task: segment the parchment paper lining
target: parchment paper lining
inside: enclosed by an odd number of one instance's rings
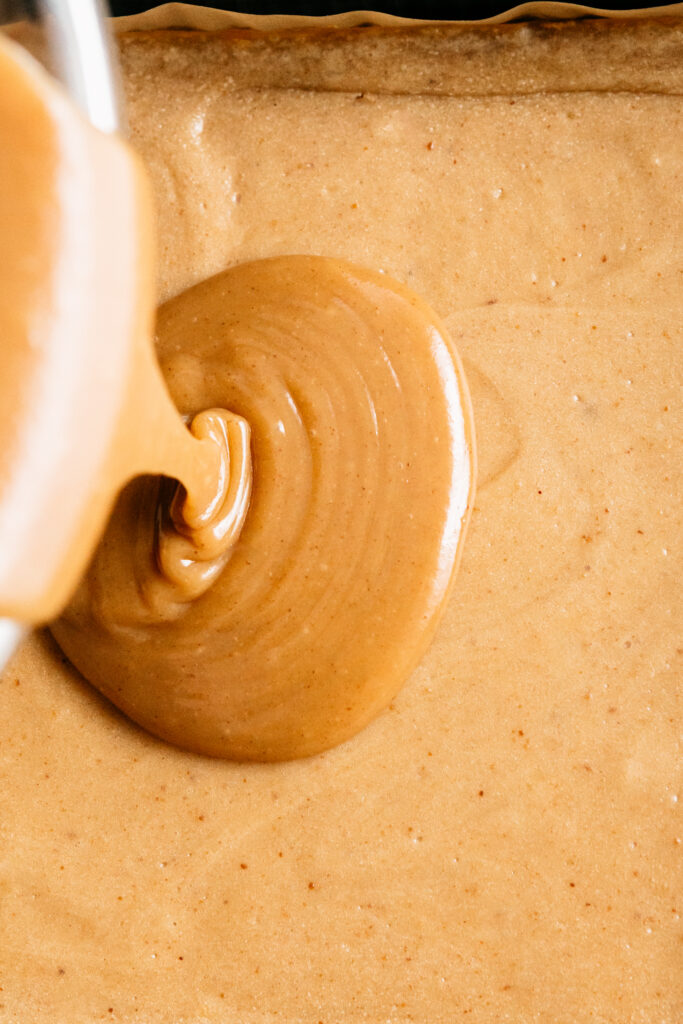
[[[646,17],[683,16],[683,2],[646,9],[615,11],[567,3],[531,2],[516,6],[491,18],[474,21],[432,21],[404,18],[383,13],[364,10],[319,17],[292,15],[253,15],[179,3],[166,3],[141,14],[113,19],[117,31],[146,30],[168,28],[190,28],[211,31],[233,28],[248,28],[263,31],[281,31],[286,29],[321,26],[332,28],[347,28],[364,24],[392,26],[455,24],[466,25],[492,25],[527,19],[563,20],[589,16],[616,19],[636,19]]]

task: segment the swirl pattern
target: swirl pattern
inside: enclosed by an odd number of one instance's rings
[[[238,266],[200,284],[167,303],[158,314],[158,352],[168,385],[180,410],[191,416],[206,408],[227,408],[250,424],[254,483],[243,529],[211,586],[177,614],[150,616],[149,580],[160,574],[153,550],[160,483],[149,478],[135,481],[123,493],[89,573],[71,606],[52,630],[61,646],[81,672],[131,717],[152,732],[188,749],[233,759],[276,760],[309,755],[343,741],[366,724],[390,701],[423,654],[435,629],[455,571],[473,486],[473,443],[469,403],[458,358],[436,316],[416,295],[380,274],[318,257],[284,257]]]
[[[208,501],[197,503],[194,494],[188,494],[182,485],[167,481],[161,483],[157,510],[155,548],[157,572],[142,571],[138,577],[141,592],[150,612],[150,621],[161,621],[182,615],[188,603],[197,599],[213,584],[225,567],[244,524],[250,501],[252,475],[249,426],[242,418],[220,409],[212,409],[196,414],[189,429],[197,439],[212,442],[219,456],[215,488]]]

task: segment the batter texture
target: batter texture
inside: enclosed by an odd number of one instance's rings
[[[472,1021],[673,1024],[683,1017],[681,937],[680,555],[680,368],[683,93],[680,23],[639,24],[635,35],[578,25],[458,36],[462,54],[485,54],[486,82],[424,81],[424,60],[438,62],[456,33],[371,32],[376,62],[348,88],[339,87],[348,32],[317,45],[311,35],[269,38],[173,33],[129,35],[122,42],[133,139],[151,171],[158,200],[162,299],[240,261],[289,253],[323,254],[385,270],[424,296],[445,321],[465,362],[473,400],[480,464],[477,498],[457,586],[431,650],[389,710],[352,741],[326,754],[285,765],[241,766],[181,753],[134,727],[77,677],[44,634],[30,641],[3,678],[0,730],[0,1020],[79,1024],[99,1020],[161,1024],[338,1024]],[[259,46],[286,78],[262,87],[247,71]],[[527,71],[512,84],[507,76],[521,50]]]

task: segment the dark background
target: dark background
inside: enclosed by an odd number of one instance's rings
[[[241,0],[224,3],[203,0],[206,6],[257,14],[283,13],[288,14],[324,15],[359,9],[376,10],[407,17],[448,20],[468,20],[488,17],[506,10],[515,5],[515,0],[507,2],[470,2],[435,0],[365,0],[344,3],[339,0]],[[111,0],[110,7],[113,15],[135,14],[155,6],[153,2],[141,3]],[[625,9],[625,3],[610,3],[603,0],[593,0],[594,5],[613,10]],[[632,4],[631,8],[657,6],[664,1],[646,3]]]

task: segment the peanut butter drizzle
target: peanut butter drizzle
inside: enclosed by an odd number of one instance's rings
[[[248,502],[250,483],[249,430],[241,420],[219,409],[201,414],[187,430],[170,398],[152,351],[153,247],[148,183],[137,158],[121,140],[102,135],[87,124],[43,71],[19,48],[0,36],[0,136],[11,143],[0,147],[0,236],[6,257],[0,278],[1,374],[0,433],[4,444],[0,476],[0,614],[33,624],[50,619],[62,609],[89,561],[117,493],[131,476],[153,472],[182,481],[181,495],[173,500],[173,513],[160,532],[160,565],[175,589],[189,598],[208,585],[225,560],[225,550],[239,533]]]
[[[2,117],[12,139],[0,168],[3,201],[34,273],[6,284],[3,305],[13,309],[3,369],[17,396],[11,419],[33,430],[37,378],[44,376],[45,404],[63,377],[63,458],[53,461],[54,408],[30,452],[20,443],[0,500],[15,558],[0,577],[0,612],[35,622],[59,611],[83,570],[117,492],[130,479],[83,585],[52,632],[82,673],[137,722],[182,747],[223,757],[273,761],[307,755],[341,742],[360,729],[393,697],[430,641],[454,574],[472,478],[469,407],[456,357],[442,327],[419,298],[385,277],[321,258],[286,258],[244,266],[209,280],[161,309],[159,347],[172,390],[191,427],[184,425],[163,381],[150,341],[152,248],[147,185],[136,160],[120,141],[102,137],[83,122],[35,64],[4,44],[0,52],[0,84],[5,84]],[[23,528],[25,496],[12,485],[22,473],[34,482],[27,527]],[[106,295],[129,307],[122,316],[103,316]],[[66,507],[59,531],[52,528],[57,487]],[[21,583],[28,551],[38,570],[29,588]],[[251,516],[252,458],[249,422],[253,424],[257,474]],[[84,282],[78,278],[85,257],[93,264]]]
[[[159,519],[165,485],[149,478],[133,482],[124,492],[84,582],[66,614],[51,628],[59,644],[80,671],[135,721],[179,746],[225,758],[271,761],[305,756],[337,744],[355,733],[391,700],[430,642],[450,587],[458,558],[473,477],[470,411],[459,362],[443,327],[419,297],[384,276],[342,262],[313,257],[283,257],[241,265],[196,286],[160,308],[157,350],[173,397],[186,415],[208,406],[228,406],[251,424],[255,478],[250,510],[222,573],[187,570],[185,559],[198,557],[192,543],[178,554],[179,532],[168,525],[177,518],[177,505]],[[191,520],[200,555],[235,530],[232,510],[216,530]],[[214,586],[180,613],[180,603],[197,594],[208,580]],[[239,510],[242,498],[236,494],[227,507]],[[170,556],[180,571],[168,571],[165,559]]]

